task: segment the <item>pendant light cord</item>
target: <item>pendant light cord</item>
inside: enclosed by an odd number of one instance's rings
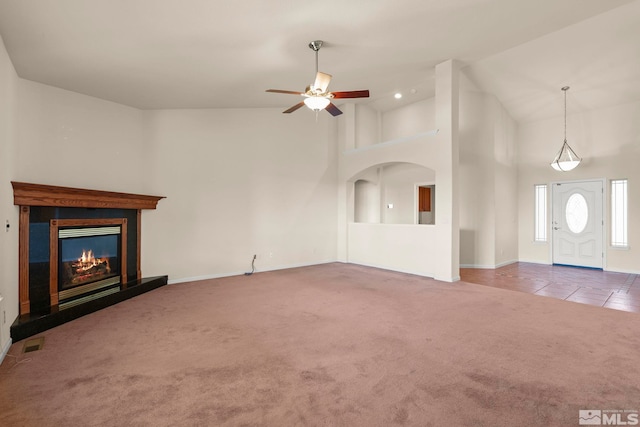
[[[567,92],[570,88],[568,85],[560,89],[563,90],[564,94],[564,141],[566,144],[567,140],[567,135],[566,137],[567,131]]]
[[[567,139],[566,133],[567,129],[567,92],[568,88],[566,89],[564,89],[564,140],[566,143]]]

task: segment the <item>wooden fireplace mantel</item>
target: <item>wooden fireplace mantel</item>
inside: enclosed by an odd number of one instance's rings
[[[18,182],[12,181],[14,196],[14,205],[25,206],[79,207],[88,208],[111,208],[134,209],[156,209],[158,201],[164,198],[163,196],[154,196],[74,188]]]
[[[19,285],[20,315],[28,314],[30,310],[29,281],[29,223],[31,206],[82,208],[126,209],[137,210],[137,278],[141,278],[140,264],[141,218],[141,210],[146,209],[156,209],[158,201],[164,198],[163,196],[154,196],[85,189],[28,183],[12,181],[14,197],[14,205],[20,206],[19,229]],[[51,301],[52,305],[57,304],[57,299],[52,296]]]

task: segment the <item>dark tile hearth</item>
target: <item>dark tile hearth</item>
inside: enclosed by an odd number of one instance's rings
[[[75,319],[160,287],[168,284],[168,276],[155,276],[157,277],[145,278],[130,282],[124,286],[120,285],[120,290],[109,295],[61,310],[56,306],[51,307],[38,312],[26,314],[19,316],[12,325],[10,329],[13,342],[16,342]]]

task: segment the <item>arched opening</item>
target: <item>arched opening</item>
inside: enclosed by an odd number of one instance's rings
[[[356,175],[354,183],[354,193],[353,202],[354,222],[361,223],[406,224],[434,224],[435,200],[435,171],[420,165],[403,162],[372,166]],[[423,199],[428,192],[428,200]]]

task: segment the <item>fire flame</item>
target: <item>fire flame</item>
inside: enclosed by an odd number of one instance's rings
[[[80,272],[88,270],[92,268],[101,264],[106,264],[107,271],[110,271],[109,263],[107,258],[95,258],[92,250],[87,251],[83,250],[82,255],[78,260],[78,262],[75,267],[77,267],[77,271]]]
[[[81,258],[78,261],[82,263],[83,264],[91,262],[95,260],[92,250],[86,251],[83,250]]]

